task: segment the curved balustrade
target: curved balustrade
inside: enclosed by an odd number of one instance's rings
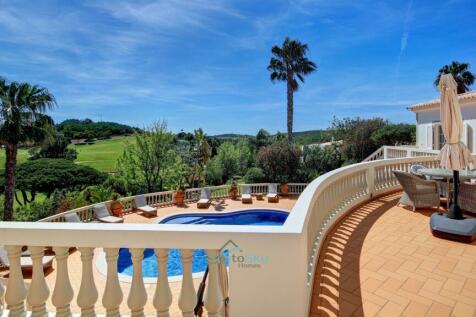
[[[68,315],[74,295],[85,316],[93,316],[98,297],[102,296],[102,305],[107,311],[107,316],[119,316],[119,308],[126,298],[131,315],[143,316],[145,302],[153,303],[158,315],[167,316],[171,301],[170,289],[164,277],[159,278],[155,294],[147,298],[140,275],[141,249],[153,247],[158,255],[158,264],[163,272],[166,261],[166,250],[170,248],[180,248],[185,275],[183,279],[178,305],[183,316],[191,316],[195,301],[195,289],[191,280],[191,254],[194,249],[205,249],[211,262],[209,287],[205,299],[205,306],[210,316],[219,316],[223,301],[216,265],[217,251],[231,240],[240,247],[242,254],[267,258],[265,263],[261,263],[258,269],[243,268],[238,262],[230,261],[229,276],[229,296],[232,302],[230,308],[232,316],[308,316],[314,269],[323,239],[330,228],[350,210],[358,205],[375,197],[398,189],[399,185],[393,175],[392,170],[407,170],[416,163],[434,167],[439,164],[432,156],[366,162],[347,166],[322,175],[307,186],[303,184],[288,184],[290,193],[302,192],[287,220],[283,226],[158,225],[146,226],[139,224],[63,223],[16,223],[0,222],[0,245],[6,245],[11,265],[10,278],[6,287],[5,299],[13,317],[24,315],[26,299],[39,314],[44,311],[45,298],[51,297],[59,315]],[[44,286],[44,276],[34,271],[35,281],[27,291],[21,273],[19,258],[22,245],[35,246],[52,246],[57,253],[57,280],[51,292]],[[133,256],[134,273],[133,281],[129,294],[123,294],[117,272],[117,256],[119,247],[129,247]],[[83,269],[80,294],[71,294],[68,270],[68,253],[64,251],[71,246],[79,247]],[[108,269],[105,290],[96,289],[90,270],[91,264],[91,255],[97,247],[105,250]],[[173,201],[173,192],[147,194],[149,202],[153,204],[167,204]],[[212,188],[212,196],[217,197],[228,196],[228,185]],[[89,207],[85,207],[80,215],[81,219],[91,219]],[[266,184],[252,184],[252,192],[260,193]],[[39,263],[42,254],[39,248],[34,249],[35,263]],[[188,199],[197,199],[198,190],[189,190]],[[44,220],[61,222],[62,215]],[[293,292],[279,291],[285,287]]]

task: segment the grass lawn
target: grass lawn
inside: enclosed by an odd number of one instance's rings
[[[90,166],[100,171],[107,172],[114,172],[116,168],[116,164],[118,157],[122,154],[125,144],[126,139],[132,142],[134,138],[130,136],[128,137],[117,137],[107,140],[100,140],[91,145],[70,145],[70,147],[76,149],[79,155],[74,163]],[[20,164],[24,162],[28,159],[28,149],[19,149],[18,152],[17,163]],[[0,174],[4,174],[5,162],[5,149],[0,149]]]
[[[70,147],[76,149],[78,156],[75,163],[90,166],[98,170],[105,172],[114,172],[116,168],[116,163],[118,158],[123,152],[126,140],[133,141],[133,137],[116,137],[111,139],[98,141],[91,145],[70,145]]]

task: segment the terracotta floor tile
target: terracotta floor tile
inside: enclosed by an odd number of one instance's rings
[[[353,289],[352,296],[341,289],[339,303],[347,302],[346,295],[351,299],[350,303],[358,306],[359,302],[364,304],[353,312],[355,316],[403,314],[411,316],[473,316],[476,311],[476,242],[470,245],[439,239],[432,236],[428,226],[429,216],[434,210],[413,212],[395,205],[399,197],[398,193],[378,198],[352,212],[342,220],[352,218],[340,229],[338,224],[330,235],[334,234],[339,237],[342,250],[339,259],[335,258],[334,268],[340,272],[339,283],[345,283],[344,279],[350,279],[345,288]],[[361,287],[356,287],[355,283],[358,279]],[[328,307],[323,307],[322,311],[330,311]],[[327,292],[323,286],[321,292]],[[323,262],[319,265],[330,265]],[[346,232],[343,236],[338,232]],[[323,253],[327,249],[324,244]],[[358,265],[352,265],[355,260]],[[347,249],[348,244],[353,246]],[[319,293],[319,289],[313,291]]]

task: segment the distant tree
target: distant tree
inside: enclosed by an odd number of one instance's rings
[[[416,140],[416,126],[412,124],[388,124],[375,131],[371,135],[371,139],[375,142],[378,147],[386,145],[404,145],[415,144]]]
[[[205,172],[206,165],[210,158],[211,152],[210,146],[206,138],[205,134],[201,128],[194,130],[194,154],[193,156],[194,160],[192,178],[191,185],[194,186],[197,179],[199,184],[205,180],[202,177]]]
[[[5,188],[4,211],[3,220],[8,221],[13,220],[13,208],[15,189],[15,175],[16,169],[17,149],[19,144],[27,141],[42,142],[51,133],[53,121],[43,113],[56,104],[54,97],[47,89],[25,83],[13,82],[9,83],[4,79],[0,78],[0,143],[5,146],[6,151],[5,172]]]
[[[244,181],[247,183],[259,183],[264,182],[266,181],[266,177],[262,169],[258,167],[252,167],[248,169],[244,177]]]
[[[23,203],[28,203],[34,200],[37,193],[45,193],[48,197],[56,190],[80,190],[88,186],[102,184],[106,179],[106,175],[90,167],[76,164],[69,160],[61,159],[37,159],[20,164],[17,169],[17,187],[23,197]],[[31,192],[31,199],[28,199],[27,192]]]
[[[475,74],[469,71],[470,65],[467,63],[461,63],[454,61],[448,65],[444,65],[438,72],[438,74],[434,83],[435,87],[438,87],[441,76],[445,74],[451,74],[455,80],[457,84],[457,93],[459,94],[464,93],[470,91],[470,86],[474,84],[475,80]]]
[[[128,182],[128,186],[135,189],[131,191],[145,190],[148,192],[161,191],[166,187],[170,187],[180,179],[183,179],[183,164],[173,145],[174,135],[168,130],[165,122],[158,122],[145,131],[135,132],[133,142],[128,142],[122,155],[118,160],[118,167],[120,175]]]
[[[264,129],[260,129],[257,134],[255,138],[255,145],[257,149],[261,148],[261,147],[269,145],[271,141],[271,137],[269,133],[269,132]]]
[[[90,119],[78,120],[80,119],[68,119],[56,125],[58,131],[62,133],[66,137],[72,139],[91,139],[98,138],[102,139],[117,135],[124,135],[131,134],[138,129],[126,125],[113,122],[95,122]]]
[[[297,146],[284,142],[276,142],[271,145],[260,149],[257,156],[257,165],[262,169],[267,181],[285,183],[296,179],[300,167],[301,151]]]
[[[388,122],[382,118],[364,119],[357,117],[355,118],[333,119],[330,129],[333,135],[335,140],[342,140],[343,142],[341,149],[344,157],[347,162],[360,162],[381,146],[372,138],[372,134],[378,130],[386,126]]]
[[[60,134],[56,134],[53,141],[46,144],[39,148],[33,148],[29,151],[30,159],[49,158],[61,158],[71,160],[75,160],[77,157],[77,151],[74,149],[68,147],[71,141]]]
[[[317,69],[316,65],[306,57],[308,46],[296,40],[286,37],[281,47],[274,45],[271,50],[273,55],[267,68],[271,73],[270,77],[272,81],[282,81],[287,83],[287,116],[288,142],[292,142],[293,122],[293,111],[294,106],[293,99],[293,94],[298,90],[299,86],[298,79],[304,84],[304,77]]]

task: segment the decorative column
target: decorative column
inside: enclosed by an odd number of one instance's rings
[[[117,267],[117,263],[119,248],[105,248],[104,251],[106,255],[107,269],[107,277],[106,284],[102,300],[103,305],[106,310],[106,317],[120,317],[119,307],[122,302],[123,298],[123,294],[120,285],[118,277]]]
[[[133,267],[133,274],[130,292],[128,297],[127,304],[131,311],[131,317],[144,317],[144,307],[147,301],[147,295],[144,284],[143,280],[142,271],[142,267],[143,253],[144,249],[130,249],[132,257]]]
[[[222,307],[223,301],[222,293],[220,289],[219,278],[218,264],[220,260],[218,250],[206,250],[208,261],[209,268],[208,285],[207,292],[205,298],[205,307],[207,311],[209,317],[221,317],[220,311]]]
[[[182,259],[183,273],[182,284],[178,302],[178,305],[182,312],[182,317],[194,317],[194,310],[196,303],[197,296],[195,288],[193,283],[192,268],[192,262],[194,250],[188,249],[180,249]]]
[[[52,302],[56,309],[56,317],[67,317],[71,316],[70,304],[73,298],[74,294],[69,278],[68,271],[68,267],[67,263],[69,254],[69,247],[54,247],[53,249],[56,255],[57,268],[55,285],[52,297]]]
[[[86,317],[95,317],[95,312],[94,307],[96,302],[98,298],[98,292],[95,283],[93,273],[93,266],[92,262],[94,254],[94,248],[86,247],[80,247],[79,250],[81,254],[82,267],[82,271],[81,282],[79,292],[77,298],[77,303],[81,310],[81,316]]]
[[[12,317],[22,317],[26,316],[26,312],[25,308],[24,303],[27,293],[23,279],[20,257],[21,257],[21,246],[6,246],[5,248],[8,254],[9,268],[9,278],[7,283],[7,287],[5,295],[5,300],[7,307],[10,311],[9,316]]]
[[[167,267],[168,249],[155,249],[156,257],[157,255],[158,271],[157,284],[155,293],[153,301],[154,306],[157,311],[157,317],[169,317],[169,308],[172,302],[172,294],[169,285],[168,280]]]
[[[30,285],[27,297],[27,301],[31,308],[32,313],[31,316],[34,317],[43,317],[48,315],[46,308],[46,302],[49,296],[49,290],[45,278],[43,269],[43,265],[44,247],[38,246],[29,247],[31,254],[31,258],[33,266],[31,285]]]

